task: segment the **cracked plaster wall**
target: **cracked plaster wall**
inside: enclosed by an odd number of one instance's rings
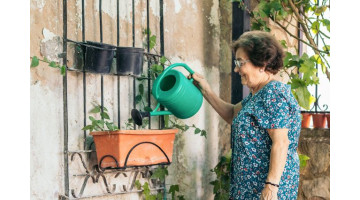
[[[228,48],[231,41],[231,5],[227,0],[216,1],[164,0],[164,9],[165,55],[173,62],[184,62],[196,71],[206,76],[215,92],[226,99],[230,100],[230,92],[229,85],[231,54]],[[31,199],[57,199],[59,194],[64,194],[63,127],[63,78],[57,69],[50,68],[45,64],[41,63],[38,67],[30,70],[31,109]],[[215,177],[209,170],[216,165],[219,157],[228,147],[230,128],[205,101],[197,115],[184,121],[188,125],[194,124],[207,131],[207,139],[193,133],[193,130],[177,135],[175,140],[173,162],[169,169],[169,175],[167,179],[167,187],[171,184],[179,184],[181,193],[187,199],[213,199],[212,186],[208,183]],[[31,0],[31,13],[30,17],[31,29],[31,38],[30,50],[32,56],[45,57],[57,61],[61,61],[57,55],[62,52],[63,19],[62,0],[53,1],[47,0]],[[83,125],[83,73],[68,72],[68,108],[69,150],[78,150],[83,149],[83,133],[81,129]],[[99,26],[99,1],[95,0],[85,2],[85,40],[100,41]],[[116,1],[103,1],[103,42],[116,45],[117,41],[116,28]],[[81,0],[68,1],[68,27],[68,38],[77,41],[82,41],[82,27]],[[120,46],[132,46],[132,17],[131,0],[120,1]],[[104,75],[104,104],[109,110],[110,117],[117,122],[117,80],[115,76]],[[120,77],[121,91],[121,125],[129,118],[133,100],[132,91],[132,78]],[[146,26],[146,5],[144,1],[136,0],[135,5],[135,46],[142,47],[143,43],[142,31]],[[91,101],[100,102],[100,75],[86,74],[87,92],[87,110],[91,110]],[[157,43],[156,50],[160,53],[159,2],[154,0],[150,0],[150,27],[152,34],[157,35]],[[84,194],[88,194],[105,191],[104,185],[94,184],[89,183]],[[72,57],[73,47],[69,43],[68,48],[68,66],[76,68],[77,64]],[[75,162],[70,164],[70,175],[81,172],[81,164]],[[82,183],[82,179],[70,179],[70,188],[74,188],[78,192]],[[132,194],[100,199],[139,199],[138,194]],[[152,127],[158,127],[158,121],[154,118],[152,122]],[[187,75],[186,71],[178,69],[183,72]]]

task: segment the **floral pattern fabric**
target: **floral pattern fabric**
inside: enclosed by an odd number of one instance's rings
[[[231,135],[232,151],[231,175],[230,198],[235,199],[258,200],[265,185],[264,184],[268,175],[272,142],[266,129],[272,129],[285,128],[289,129],[288,136],[290,142],[287,157],[286,164],[281,178],[278,196],[278,200],[293,200],[297,198],[298,185],[299,181],[299,160],[297,152],[298,140],[301,128],[300,108],[292,94],[289,86],[277,81],[271,81],[252,96],[251,92],[242,102],[242,108],[232,122],[232,131]]]

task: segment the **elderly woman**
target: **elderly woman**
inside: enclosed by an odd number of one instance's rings
[[[225,102],[215,95],[207,81],[198,73],[193,74],[194,83],[199,87],[205,98],[222,118],[232,126],[231,140],[232,148],[230,199],[242,199],[289,200],[296,199],[299,179],[299,160],[297,152],[298,140],[301,126],[300,107],[292,94],[289,86],[273,79],[275,75],[283,66],[283,50],[278,41],[269,33],[258,31],[251,31],[243,34],[233,45],[233,49],[236,59],[234,72],[239,73],[242,84],[247,86],[252,92],[236,106]]]

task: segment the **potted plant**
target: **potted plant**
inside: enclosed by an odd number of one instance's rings
[[[101,109],[101,105],[97,105],[89,112],[96,114],[100,113],[101,119],[96,119],[90,115],[89,118],[92,123],[84,127],[83,130],[88,130],[93,137],[96,149],[98,162],[100,169],[109,168],[123,168],[135,166],[144,166],[160,164],[170,164],[172,160],[173,145],[176,133],[178,132],[178,129],[150,130],[119,130],[119,128],[111,122],[106,108]]]

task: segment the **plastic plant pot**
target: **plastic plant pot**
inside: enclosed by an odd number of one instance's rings
[[[113,62],[114,54],[116,47],[112,45],[101,43],[89,41],[86,42],[81,44],[86,47],[85,50],[85,65],[84,67],[85,71],[95,73],[101,73],[106,74],[110,73],[112,62]]]
[[[302,114],[302,117],[301,128],[309,128],[310,126],[310,124],[312,117],[311,113],[304,112],[300,113]]]
[[[172,160],[173,147],[175,136],[179,129],[165,129],[163,130],[127,130],[109,131],[93,132],[89,133],[93,136],[96,149],[98,162],[100,169],[109,168],[123,168],[135,166],[146,166],[160,164],[170,164]]]
[[[313,127],[316,128],[325,128],[326,126],[326,118],[325,113],[313,113],[312,118],[313,116]]]
[[[144,58],[143,57],[144,53],[144,49],[140,48],[130,47],[117,47],[116,50],[116,58],[117,74],[120,75],[129,75],[140,76],[142,72],[143,68],[143,62]]]

